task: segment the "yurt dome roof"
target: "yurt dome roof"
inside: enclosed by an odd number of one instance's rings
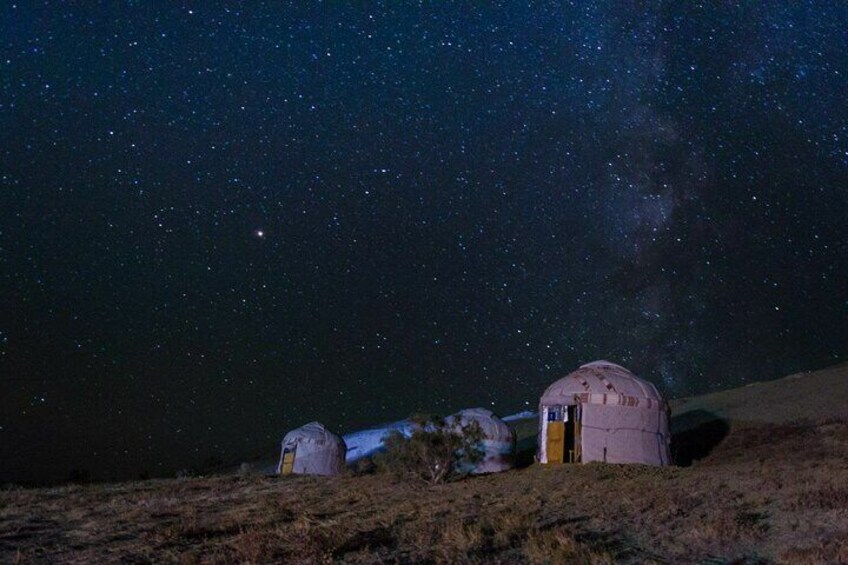
[[[480,426],[483,433],[487,438],[498,439],[505,437],[511,438],[511,430],[508,425],[504,422],[490,410],[483,408],[468,408],[453,415],[448,418],[462,425],[471,421],[476,421]]]
[[[608,395],[650,400],[649,405],[655,405],[662,404],[662,397],[653,384],[638,377],[625,368],[609,361],[600,360],[583,365],[573,372],[550,385],[543,394],[540,401],[542,405],[563,404],[572,404],[575,395]]]
[[[340,442],[342,441],[340,437],[326,429],[324,425],[318,422],[311,422],[287,433],[284,438],[284,442],[290,442],[294,441],[316,443],[323,443],[327,441]]]

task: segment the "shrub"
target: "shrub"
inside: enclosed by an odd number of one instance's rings
[[[410,478],[423,481],[428,484],[439,484],[469,473],[484,456],[482,447],[483,431],[477,422],[462,423],[454,419],[447,419],[430,415],[421,415],[410,418],[416,426],[409,437],[397,431],[392,432],[384,441],[385,451],[374,458],[378,470],[391,473],[402,478]]]

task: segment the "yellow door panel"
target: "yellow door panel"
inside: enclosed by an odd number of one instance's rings
[[[548,422],[547,431],[547,439],[546,450],[548,463],[562,463],[564,460],[564,422],[558,421]]]
[[[283,463],[281,471],[281,474],[291,474],[293,470],[294,459],[295,453],[292,451],[284,454]]]

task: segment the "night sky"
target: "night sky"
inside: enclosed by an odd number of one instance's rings
[[[2,2],[0,24],[0,481],[59,480],[84,469],[98,479],[166,475],[212,456],[228,460],[274,445],[291,428],[315,419],[342,433],[423,411],[443,413],[483,405],[503,415],[534,407],[546,384],[599,357],[625,365],[674,397],[705,392],[839,363],[848,356],[848,3],[830,1],[593,1],[563,3],[375,3],[366,9],[325,2],[253,3],[227,8],[208,2]]]

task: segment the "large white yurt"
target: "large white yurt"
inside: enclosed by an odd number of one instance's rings
[[[625,368],[607,361],[596,361],[585,365],[549,386],[541,397],[539,411],[538,461],[543,464],[577,462],[640,463],[654,465],[669,465],[671,461],[669,446],[670,438],[667,405],[653,384],[637,377]]]
[[[467,468],[461,470],[475,474],[479,474],[499,472],[511,469],[513,465],[515,442],[514,434],[507,424],[492,412],[483,408],[472,408],[463,410],[449,417],[448,422],[455,426],[462,427],[474,422],[478,424],[483,434],[483,438],[479,447],[483,453],[483,458],[475,463],[466,463]]]
[[[280,460],[277,467],[277,474],[335,475],[341,473],[345,464],[346,446],[343,439],[329,431],[321,424],[317,422],[312,422],[286,433],[283,439]]]

